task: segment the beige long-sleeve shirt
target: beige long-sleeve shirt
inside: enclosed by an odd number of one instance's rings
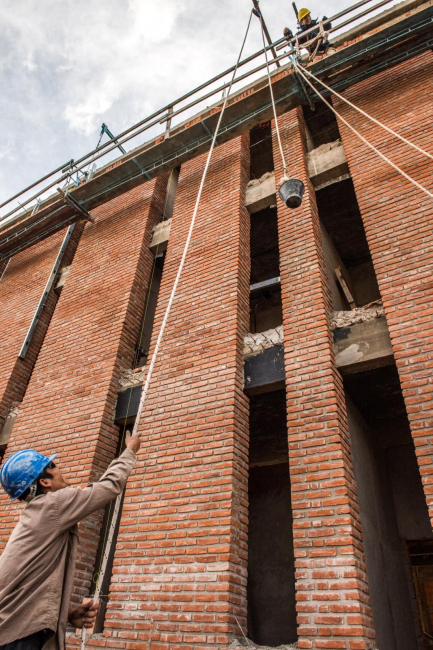
[[[24,510],[0,558],[0,646],[45,629],[51,631],[51,636],[43,649],[64,650],[70,596],[72,591],[78,540],[78,522],[93,512],[103,507],[121,493],[134,466],[136,455],[127,448],[118,459],[114,460],[99,481],[82,489],[69,487],[34,498]]]

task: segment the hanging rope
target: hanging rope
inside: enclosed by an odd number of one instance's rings
[[[137,435],[140,420],[160,346],[182,272],[190,244],[195,223],[202,192],[221,123],[230,93],[241,58],[251,23],[252,13],[251,11],[246,31],[231,80],[219,117],[207,158],[202,176],[196,201],[187,238],[180,263],[157,339],[151,361],[141,395],[140,401],[134,425],[132,435]],[[98,602],[104,577],[118,519],[122,498],[122,493],[116,499],[112,517],[97,581],[92,603]],[[85,650],[86,642],[86,628],[82,627],[80,650]]]
[[[289,175],[285,158],[280,135],[277,116],[275,103],[273,91],[271,80],[270,71],[266,46],[265,41],[265,37],[263,21],[261,14],[260,15],[260,21],[262,36],[263,46],[263,50],[265,55],[267,72],[268,79],[271,98],[274,116],[278,144],[283,165],[284,176],[288,177]]]
[[[392,129],[373,117],[363,110],[348,100],[346,98],[330,87],[312,73],[307,68],[303,68],[303,72],[321,84],[326,89],[332,93],[341,100],[375,123],[379,126],[419,152],[433,160],[433,155],[424,150],[415,144],[408,140]]]
[[[292,60],[294,67],[312,89],[333,112],[354,134],[387,163],[394,168],[397,172],[403,176],[411,183],[430,198],[433,199],[433,194],[407,174],[398,166],[382,153],[354,128],[347,122],[321,94],[314,86],[303,72],[303,71],[294,58]]]
[[[146,298],[144,314],[142,320],[137,346],[132,365],[135,370],[140,354],[140,348],[139,344],[142,340],[145,325],[147,316],[149,303],[154,279],[156,264],[159,248],[159,243],[155,252],[150,279]],[[133,385],[129,390],[129,394],[126,411],[125,420],[120,438],[119,448],[122,449],[127,427],[127,421],[132,397]],[[98,598],[107,594],[102,594],[102,580],[100,580],[104,555],[101,555],[98,569],[94,572],[93,581],[97,588],[98,583],[100,581],[100,586]],[[110,502],[107,517],[102,544],[102,549],[105,549],[112,518],[111,513],[113,502]],[[172,169],[168,182],[161,222],[165,220],[171,180],[173,177],[174,170]]]

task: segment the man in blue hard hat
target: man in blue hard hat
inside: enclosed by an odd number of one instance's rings
[[[78,628],[94,626],[97,606],[89,604],[70,607],[78,540],[78,522],[103,507],[121,493],[133,468],[140,445],[138,436],[127,434],[125,440],[126,448],[119,458],[114,460],[99,481],[81,489],[70,486],[54,462],[56,455],[47,457],[33,450],[22,450],[10,456],[3,465],[0,472],[0,483],[12,500],[18,499],[26,504],[0,558],[0,650],[40,650],[43,646],[48,650],[64,650],[67,622]]]

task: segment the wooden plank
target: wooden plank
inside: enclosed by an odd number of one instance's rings
[[[341,288],[350,307],[350,309],[354,309],[356,307],[354,299],[344,277],[341,268],[337,267],[334,272],[337,280]]]

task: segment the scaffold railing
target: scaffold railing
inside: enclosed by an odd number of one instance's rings
[[[203,94],[200,93],[234,71],[232,66],[197,87],[193,90],[176,99],[84,155],[77,160],[71,159],[40,178],[22,190],[0,204],[0,209],[11,204],[20,197],[27,194],[34,188],[38,188],[35,194],[26,197],[6,213],[0,217],[0,231],[8,227],[27,216],[26,206],[36,202],[29,210],[38,209],[41,198],[51,189],[63,183],[72,182],[71,177],[83,172],[88,165],[108,155],[118,148],[156,125],[165,124],[165,138],[169,137],[172,119],[189,110],[200,103],[225,91],[229,85],[229,81]],[[383,0],[346,19],[340,23],[338,21],[362,7],[371,4],[372,0],[361,0],[327,19],[334,24],[328,33],[337,31],[376,11],[385,5],[389,4],[394,0]],[[274,52],[288,46],[295,46],[296,38],[288,40],[283,37],[270,44],[265,50]],[[236,78],[234,84],[244,81],[267,67],[264,61],[259,65]],[[240,68],[259,58],[264,56],[263,48],[242,60],[239,65]],[[268,60],[270,64],[276,63],[287,57],[287,52]],[[314,26],[301,34],[307,35],[318,27]],[[179,105],[193,97],[193,100],[182,106]],[[49,179],[53,179],[46,185],[40,186]]]

